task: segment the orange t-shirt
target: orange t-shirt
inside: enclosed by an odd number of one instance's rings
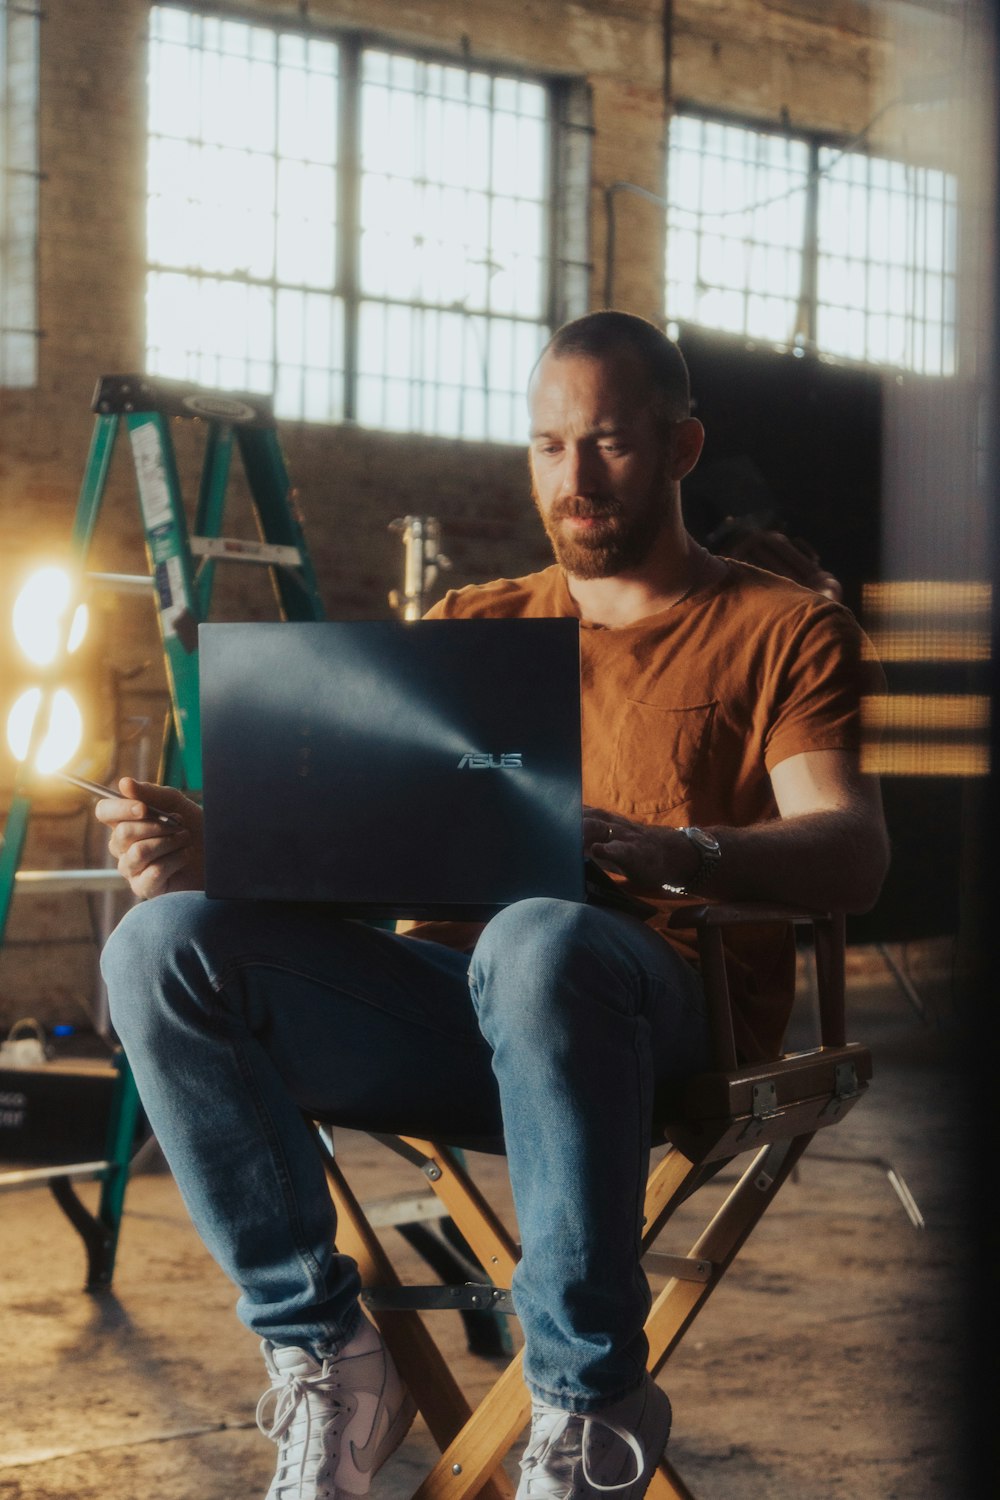
[[[805,750],[859,749],[863,635],[849,610],[810,590],[748,564],[726,559],[725,574],[677,603],[630,626],[612,629],[581,621],[583,795],[586,803],[652,826],[745,826],[778,817],[768,773],[780,761]],[[778,1052],[793,998],[794,948],[792,933],[769,928],[734,930],[726,953],[743,1055],[773,1056]],[[554,565],[536,574],[452,591],[428,612],[428,618],[580,617],[561,568]],[[414,935],[471,948],[480,929],[472,924],[423,923],[400,925]],[[665,930],[670,911],[691,899],[662,897],[648,923],[693,962],[694,944],[684,933]]]

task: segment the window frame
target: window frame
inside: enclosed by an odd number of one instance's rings
[[[781,122],[710,108],[687,99],[677,99],[674,104],[667,124],[666,174],[670,163],[670,131],[674,118],[683,117],[795,141],[807,147],[808,161],[804,182],[805,197],[802,245],[802,271],[794,330],[789,340],[777,340],[744,332],[735,332],[674,315],[665,305],[666,319],[681,327],[691,327],[723,339],[740,340],[754,347],[772,347],[775,351],[815,357],[824,362],[926,378],[952,378],[958,373],[960,353],[960,311],[957,300],[957,270],[951,273],[956,285],[956,297],[951,325],[952,359],[950,367],[935,371],[920,370],[911,365],[854,356],[828,350],[818,343],[820,258],[823,251],[820,241],[820,185],[843,155],[854,155],[888,161],[916,170],[948,172],[948,167],[927,162],[909,162],[870,151],[863,136],[851,136],[827,130],[795,128]],[[667,178],[665,204],[664,302],[667,297],[671,208]],[[856,309],[867,318],[872,314],[863,303]],[[833,153],[832,160],[824,165],[821,161],[824,152]],[[947,332],[950,325],[942,321],[942,332]],[[864,257],[866,267],[874,263]]]
[[[591,266],[589,250],[590,143],[593,134],[590,89],[583,78],[414,43],[370,29],[262,15],[239,8],[159,0],[150,8],[187,11],[191,16],[227,20],[273,32],[329,42],[337,47],[336,277],[323,294],[340,302],[343,310],[343,398],[341,415],[321,419],[300,415],[283,418],[319,426],[358,425],[359,327],[362,304],[368,303],[434,313],[452,310],[442,303],[381,296],[363,290],[360,263],[361,225],[363,53],[372,50],[423,63],[466,70],[496,78],[521,80],[544,88],[548,98],[545,225],[547,270],[542,315],[536,320],[515,313],[471,312],[468,316],[519,322],[539,329],[543,338],[563,322],[588,310]],[[144,286],[151,273],[172,272],[262,286],[276,295],[286,286],[275,271],[269,279],[227,275],[195,266],[182,267],[153,260],[146,245]],[[440,437],[429,429],[371,426],[367,430]],[[494,437],[462,433],[445,441],[504,442]],[[276,339],[272,356],[272,395],[277,386],[278,353]],[[151,201],[152,185],[147,180],[145,202]],[[150,360],[147,328],[144,361]]]
[[[27,389],[37,384],[40,330],[37,271],[40,167],[38,154],[41,0],[0,0],[0,221],[0,389]],[[16,41],[14,63],[24,63],[20,77],[12,82],[10,39]]]

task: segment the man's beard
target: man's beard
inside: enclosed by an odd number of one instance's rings
[[[555,501],[547,517],[542,514],[542,519],[557,561],[568,573],[582,580],[612,577],[641,565],[649,555],[666,519],[667,511],[662,496],[662,485],[651,487],[643,507],[626,520],[624,507],[617,497],[610,495],[589,498],[570,496]],[[559,525],[565,517],[594,517],[596,524],[582,532],[568,536]],[[541,515],[537,492],[533,487],[534,499]]]

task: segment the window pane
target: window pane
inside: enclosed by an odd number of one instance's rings
[[[955,280],[952,270],[957,221],[952,178],[943,172],[853,153],[821,152],[818,215],[817,338],[820,349],[846,358],[893,365],[927,374],[945,375],[955,372]],[[841,258],[846,249],[852,258]]]
[[[150,272],[147,283],[147,337],[151,370],[164,375],[188,379],[221,389],[268,391],[272,388],[274,322],[273,297],[269,288],[222,280],[217,278],[168,272]]]
[[[548,333],[549,257],[548,161],[550,132],[548,95],[544,87],[475,70],[426,62],[368,49],[362,53],[360,282],[362,294],[358,418],[363,422],[450,435],[522,441],[524,424],[511,406],[511,391],[520,393],[531,367],[522,350],[538,350]],[[518,332],[521,322],[529,329],[526,344]],[[522,387],[502,383],[520,378]]]
[[[35,384],[37,367],[38,321],[36,286],[36,253],[38,206],[37,149],[39,16],[36,0],[9,6],[0,0],[0,387],[27,387]]]
[[[817,237],[814,308],[803,302],[806,219],[810,150],[806,140],[678,114],[670,124],[667,189],[666,316],[783,345],[803,340],[811,318],[817,350],[847,359],[894,365],[928,374],[951,374],[955,371],[957,187],[952,173],[825,147],[816,152]]]
[[[808,161],[807,144],[779,135],[677,115],[671,123],[667,178],[668,224],[666,262],[666,315],[778,343],[790,343],[796,330],[801,289]]]
[[[332,42],[158,5],[151,11],[149,67],[147,366],[151,371],[215,386],[273,392],[277,415],[329,422],[343,415],[343,307],[335,297],[337,213],[337,47]]]
[[[524,442],[528,418],[524,394],[530,372],[547,334],[538,324],[468,315],[461,312],[366,302],[361,307],[359,349],[359,421],[367,425],[502,442]]]
[[[505,441],[523,440],[523,390],[534,359],[549,330],[551,282],[549,165],[552,129],[549,90],[540,84],[383,50],[360,48],[358,202],[357,285],[343,286],[338,254],[344,184],[339,153],[340,50],[334,42],[267,25],[160,4],[151,9],[149,65],[147,364],[151,372],[274,392],[276,414],[323,422],[343,418],[347,390],[356,390],[351,416],[374,425]],[[352,306],[358,309],[358,369],[343,369]]]
[[[280,289],[277,301],[277,382],[275,392],[275,414],[280,417],[301,417],[309,421],[331,422],[343,419],[343,371],[344,323],[342,300],[328,295]]]

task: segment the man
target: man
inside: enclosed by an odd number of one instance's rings
[[[569,324],[552,338],[532,375],[530,463],[536,504],[558,560],[543,573],[448,594],[433,616],[566,615],[581,618],[586,851],[657,907],[648,923],[603,908],[543,899],[515,903],[480,930],[418,923],[399,936],[331,917],[316,907],[210,902],[201,895],[201,812],[180,794],[123,780],[123,798],[99,804],[121,871],[144,902],[126,915],[103,954],[114,1022],[130,1057],[148,1116],[206,1245],[240,1288],[239,1315],[263,1339],[280,1454],[268,1500],[365,1494],[371,1474],[402,1438],[413,1411],[376,1332],[359,1311],[357,1269],[333,1250],[334,1226],[323,1173],[302,1112],[353,1125],[445,1136],[504,1134],[523,1249],[514,1285],[534,1417],[522,1465],[520,1500],[593,1500],[605,1488],[639,1500],[670,1432],[670,1402],[646,1374],[643,1323],[650,1299],[637,1254],[655,1084],[702,1067],[708,1046],[700,985],[689,954],[662,933],[672,902],[689,892],[863,910],[875,900],[887,859],[878,787],[858,769],[859,630],[841,606],[771,574],[707,554],[682,528],[679,483],[698,460],[704,434],[690,413],[686,371],[678,349],[646,321],[608,311]],[[740,1047],[748,1057],[777,1050],[790,1003],[787,945],[732,954]],[[168,837],[144,817],[144,796],[180,815],[185,831]]]

